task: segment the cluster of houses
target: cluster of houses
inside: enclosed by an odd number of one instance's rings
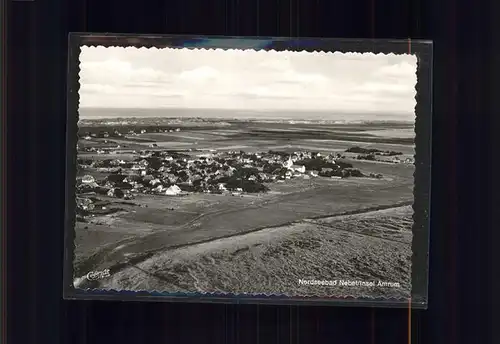
[[[100,155],[105,154],[116,154],[118,150],[123,148],[119,145],[112,147],[99,148],[97,147],[79,147],[79,145],[77,145],[77,150],[88,153],[95,153]]]
[[[136,136],[140,134],[151,133],[168,133],[179,132],[182,130],[179,128],[171,128],[151,127],[146,128],[138,129],[137,128],[133,128],[122,130],[127,133],[125,134],[118,130],[119,129],[115,129],[108,131],[103,130],[95,131],[88,131],[82,134],[81,133],[81,138],[85,140],[91,140],[95,138],[111,138],[113,137],[118,138],[126,136],[124,135],[131,136]]]
[[[400,163],[409,164],[414,164],[414,158],[409,157],[403,158],[397,157],[399,156],[393,157],[389,159],[381,159],[376,156],[378,155],[372,154],[368,154],[366,155],[360,155],[356,156],[356,160],[360,160],[377,161],[396,164],[402,164]]]
[[[265,153],[228,152],[204,154],[193,157],[188,154],[165,151],[142,151],[134,161],[115,159],[93,160],[78,159],[78,164],[84,176],[78,180],[77,189],[80,194],[91,192],[119,198],[132,199],[134,194],[140,193],[149,194],[180,195],[192,192],[215,193],[230,193],[235,194],[264,192],[268,190],[266,183],[283,182],[288,179],[297,178],[309,179],[318,177],[339,178],[364,176],[349,164],[338,160],[339,156],[329,155],[323,156],[319,153],[305,152],[286,153],[269,151]],[[91,176],[90,169],[108,176],[99,181]]]
[[[397,157],[393,159],[392,158],[391,162],[394,163],[414,164],[415,162],[414,158],[410,157],[404,158],[405,159],[401,159]]]
[[[392,151],[384,151],[376,149],[364,148],[356,146],[357,147],[352,147],[346,150],[346,152],[351,153],[357,153],[356,159],[358,160],[379,161],[393,163],[397,164],[401,163],[410,164],[414,164],[414,159],[410,157],[402,158],[403,153]],[[379,157],[386,157],[382,159]]]

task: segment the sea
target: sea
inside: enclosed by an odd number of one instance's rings
[[[265,111],[254,111],[222,109],[150,108],[135,109],[129,108],[89,108],[79,108],[79,120],[130,118],[175,118],[179,119],[186,118],[200,118],[230,120],[232,119],[241,120],[280,121],[295,121],[302,123],[322,121],[332,123],[355,123],[378,122],[396,122],[414,124],[415,120],[415,116],[411,114],[377,113],[341,113],[322,111],[299,111],[289,110],[285,111],[281,110]]]

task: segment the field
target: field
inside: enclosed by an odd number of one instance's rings
[[[410,288],[411,256],[411,236],[414,164],[359,160],[344,150],[354,146],[402,153],[401,158],[411,158],[414,153],[411,125],[396,123],[380,123],[362,124],[267,123],[234,121],[215,122],[183,121],[172,124],[156,120],[143,119],[135,123],[108,124],[105,120],[80,122],[80,132],[96,132],[126,126],[138,129],[154,126],[180,129],[164,132],[149,132],[104,139],[94,137],[79,140],[79,158],[94,160],[115,158],[126,160],[137,158],[137,150],[162,150],[181,151],[192,156],[217,151],[242,150],[246,152],[311,150],[325,154],[338,153],[344,155],[344,160],[366,174],[381,174],[384,178],[308,179],[291,179],[281,183],[268,183],[269,192],[259,194],[227,195],[192,193],[184,196],[140,195],[126,203],[107,196],[99,196],[101,202],[118,210],[111,214],[94,217],[87,222],[77,222],[75,230],[75,284],[80,287],[146,290],[257,293],[283,293],[291,295],[358,295],[408,297]],[[334,287],[298,285],[298,279],[313,279],[376,280],[401,283],[401,288]],[[113,272],[110,278],[94,282],[83,281],[89,271],[99,271],[107,268]],[[105,178],[107,173],[91,168],[77,171],[79,175],[92,175],[97,181]],[[107,154],[89,153],[88,148],[112,148],[120,146]]]
[[[319,221],[304,221],[281,227],[270,228],[252,233],[171,250],[160,253],[136,265],[128,266],[101,284],[100,288],[144,290],[168,290],[174,292],[197,292],[279,294],[311,296],[328,294],[340,296],[353,295],[363,295],[383,297],[409,297],[410,284],[411,238],[411,207],[407,206],[361,214],[336,217]],[[393,288],[302,286],[298,284],[298,279],[320,279],[329,280],[350,280],[396,282],[401,283],[402,288]]]

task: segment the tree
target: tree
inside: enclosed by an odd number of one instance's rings
[[[119,198],[123,198],[125,194],[124,193],[120,188],[116,188],[112,190],[113,194],[114,197]]]
[[[128,177],[127,176],[122,174],[111,174],[106,177],[107,182],[108,181],[114,184],[123,182],[124,179]]]
[[[150,167],[152,169],[157,170],[163,166],[162,160],[160,158],[156,157],[149,157],[145,160],[148,161],[148,167]]]
[[[364,176],[362,172],[360,170],[356,169],[347,169],[345,170],[348,174],[348,176],[357,177],[362,177]]]
[[[378,153],[383,152],[377,149],[368,149],[357,146],[353,147],[352,147],[346,150],[346,152],[362,154],[370,154]]]

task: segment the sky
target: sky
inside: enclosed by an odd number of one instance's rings
[[[233,109],[249,111],[293,110],[298,111],[326,111],[344,113],[378,113],[406,115],[414,119],[416,72],[417,59],[414,55],[339,53],[286,52],[243,50],[165,49],[125,47],[84,47],[80,51],[80,107],[107,108],[184,108]]]

